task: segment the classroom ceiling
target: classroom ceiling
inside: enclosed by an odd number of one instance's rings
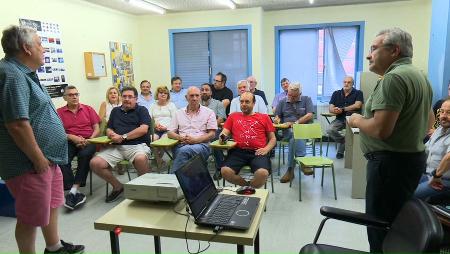
[[[309,4],[309,0],[233,0],[237,9],[261,7],[266,11],[299,8],[317,7],[343,5],[366,4],[370,3],[385,2],[408,1],[410,0],[314,0],[314,4]],[[223,2],[223,0],[144,0],[166,9],[167,13],[199,11],[229,9]],[[134,7],[127,3],[127,0],[84,0],[86,1],[134,15],[141,15],[154,14],[151,12]]]

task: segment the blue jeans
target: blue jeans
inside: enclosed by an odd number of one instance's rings
[[[288,157],[289,167],[293,169],[295,164],[294,159],[294,157],[302,157],[306,155],[306,144],[305,140],[296,140],[294,145],[294,141],[293,134],[291,129],[287,129],[283,131],[283,140],[289,140],[288,153]],[[295,146],[295,154],[294,152],[294,148]]]
[[[174,147],[173,151],[174,157],[173,165],[171,169],[172,173],[183,167],[189,160],[198,154],[199,155],[200,155],[203,160],[205,164],[210,154],[210,149],[208,143],[199,143],[201,144],[196,144],[188,145],[180,144]]]
[[[450,197],[450,180],[446,179],[442,179],[442,184],[443,182],[444,188],[441,190],[437,190],[431,187],[428,183],[431,176],[427,175],[428,174],[423,174],[421,178],[418,186],[416,190],[415,189],[414,197],[424,200],[427,198],[437,198]]]

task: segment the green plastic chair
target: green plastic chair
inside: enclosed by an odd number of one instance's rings
[[[299,165],[299,201],[301,201],[301,171],[302,167],[306,167],[315,168],[322,168],[322,172],[321,185],[323,188],[324,168],[331,168],[332,172],[333,184],[335,200],[337,200],[335,177],[334,167],[333,160],[322,156],[322,132],[320,124],[314,123],[312,124],[293,124],[293,137],[295,140],[304,139],[304,140],[311,139],[313,144],[313,156],[298,157],[294,157],[295,163]],[[316,152],[315,145],[318,140],[320,143],[319,155],[316,157],[315,150]],[[292,185],[292,179],[290,182],[290,188]]]

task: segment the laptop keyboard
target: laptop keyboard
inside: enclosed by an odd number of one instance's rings
[[[213,224],[217,224],[219,225],[228,223],[231,218],[233,215],[236,209],[241,203],[244,198],[245,197],[239,196],[223,196],[214,210],[207,218],[207,222]]]

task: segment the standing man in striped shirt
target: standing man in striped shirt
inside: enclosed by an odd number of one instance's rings
[[[36,228],[41,227],[46,245],[44,253],[81,253],[85,250],[83,245],[73,245],[60,240],[58,230],[58,207],[64,203],[63,182],[62,174],[58,164],[68,164],[68,149],[65,131],[45,87],[40,84],[36,71],[44,62],[44,49],[41,44],[41,40],[34,29],[27,27],[11,26],[3,31],[1,42],[6,57],[0,61],[0,159],[0,177],[5,181],[8,188],[15,200],[15,207],[17,219],[15,234],[18,247],[20,253],[35,253]]]

